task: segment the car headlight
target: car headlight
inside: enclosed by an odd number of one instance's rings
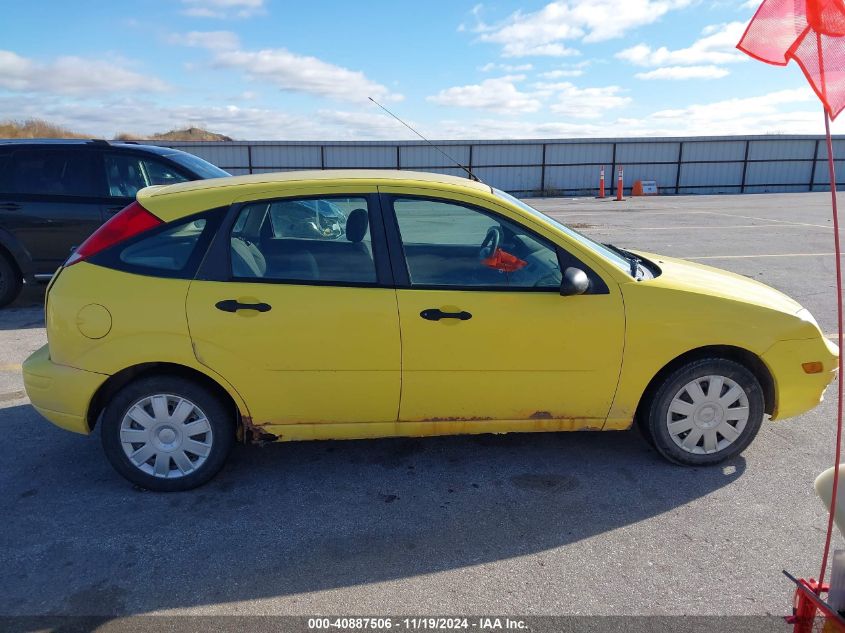
[[[796,316],[803,321],[810,323],[819,329],[818,323],[815,318],[808,309],[803,308],[797,312]]]

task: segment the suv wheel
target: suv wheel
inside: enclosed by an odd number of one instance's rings
[[[705,465],[716,464],[741,453],[753,440],[760,428],[764,414],[764,401],[762,389],[754,374],[738,363],[723,359],[709,358],[692,362],[672,372],[657,389],[644,411],[643,430],[659,453],[671,461],[687,465]]]
[[[4,307],[14,301],[20,293],[22,286],[22,279],[17,269],[8,256],[0,251],[0,308]]]
[[[138,486],[155,491],[182,491],[197,487],[209,481],[222,467],[232,447],[235,433],[234,418],[229,408],[212,392],[195,382],[180,377],[158,376],[139,379],[120,390],[105,408],[102,421],[101,438],[106,455],[114,468],[127,479]]]

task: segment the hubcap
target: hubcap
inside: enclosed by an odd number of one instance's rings
[[[161,478],[179,478],[194,472],[204,463],[211,451],[213,436],[211,427],[203,411],[196,405],[183,397],[167,394],[157,394],[140,399],[129,407],[120,425],[120,440],[124,452],[134,466],[145,473]]]
[[[746,393],[738,383],[725,376],[710,375],[695,379],[684,386],[676,393],[670,404],[666,419],[667,427],[672,440],[682,449],[693,454],[711,454],[723,450],[735,442],[741,435],[747,424],[749,416],[749,403]]]

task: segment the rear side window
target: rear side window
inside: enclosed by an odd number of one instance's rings
[[[185,267],[199,240],[206,225],[206,219],[200,219],[177,225],[153,236],[142,240],[122,249],[119,255],[121,262],[133,267],[171,271],[178,271]]]
[[[231,276],[236,279],[311,282],[319,284],[375,284],[377,277],[369,219],[368,200],[362,197],[290,199],[252,203],[243,207],[234,225],[230,238]]]
[[[193,278],[200,261],[204,255],[224,210],[215,210],[161,226],[125,242],[120,243],[92,257],[89,262],[110,268],[143,275],[174,278]]]
[[[185,181],[189,179],[161,161],[145,157],[127,154],[107,154],[104,159],[109,196],[123,198],[133,198],[139,190],[152,185],[167,185]]]
[[[46,148],[37,150],[26,150],[14,152],[8,168],[3,170],[6,174],[0,178],[0,183],[5,193],[83,197],[99,197],[103,195],[102,182],[97,170],[94,154],[89,151],[77,151]]]

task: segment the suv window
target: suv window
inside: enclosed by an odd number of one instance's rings
[[[89,151],[76,151],[49,148],[45,149],[23,150],[13,152],[8,175],[0,181],[5,193],[90,197],[100,197],[102,193],[96,174],[95,163],[93,153]]]
[[[327,283],[373,283],[377,281],[369,224],[369,210],[366,198],[350,197],[346,198],[302,199],[290,199],[252,203],[244,206],[235,222],[230,239],[231,261],[231,273],[234,278]]]
[[[104,159],[107,182],[110,196],[124,198],[134,197],[140,189],[153,185],[167,185],[186,181],[188,178],[160,161],[135,155],[110,153],[105,155]]]
[[[457,204],[425,199],[396,198],[393,204],[411,284],[429,286],[524,288],[560,289],[561,271],[556,248],[518,224],[480,210]]]

